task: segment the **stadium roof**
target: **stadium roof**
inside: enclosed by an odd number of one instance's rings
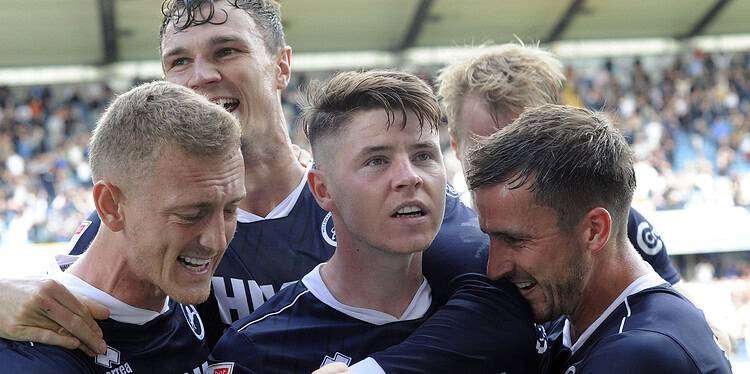
[[[282,0],[285,27],[288,41],[297,56],[324,52],[342,55],[376,51],[391,56],[402,56],[402,52],[421,48],[450,47],[494,41],[502,43],[518,39],[528,42],[539,41],[546,43],[565,41],[655,38],[676,42],[697,36],[707,35],[750,34],[750,0],[635,0],[631,1],[609,0]],[[76,66],[106,66],[114,63],[158,60],[158,31],[161,17],[160,0],[4,0],[0,6],[0,67]]]

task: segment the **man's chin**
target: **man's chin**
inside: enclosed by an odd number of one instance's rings
[[[170,293],[169,296],[171,299],[181,304],[186,304],[193,305],[200,304],[206,301],[210,294],[210,286],[205,288],[205,290],[182,290]]]

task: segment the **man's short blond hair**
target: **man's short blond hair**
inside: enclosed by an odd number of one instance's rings
[[[210,158],[228,155],[240,147],[240,127],[238,121],[221,107],[189,89],[172,83],[159,81],[140,85],[121,95],[114,100],[98,122],[90,141],[90,163],[94,182],[104,179],[114,180],[121,183],[138,180],[149,175],[161,151],[167,146],[174,146],[189,156]]]
[[[536,47],[513,43],[491,47],[483,46],[478,48],[482,53],[445,67],[440,72],[438,78],[438,92],[451,130],[456,137],[460,132],[457,126],[456,119],[461,110],[463,99],[467,94],[478,94],[486,103],[493,120],[498,121],[498,116],[518,115],[526,108],[549,104],[560,104],[565,80],[561,62],[550,53]]]

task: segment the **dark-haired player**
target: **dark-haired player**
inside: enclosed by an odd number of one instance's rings
[[[259,372],[272,373],[295,373],[310,372],[332,362],[356,362],[400,342],[429,317],[440,302],[433,303],[431,284],[422,275],[422,253],[434,240],[443,219],[445,195],[445,172],[438,138],[439,110],[437,101],[428,85],[412,74],[381,71],[341,73],[322,85],[309,91],[303,118],[316,162],[308,177],[310,188],[319,204],[331,213],[337,228],[337,248],[331,259],[312,270],[299,283],[282,291],[249,316],[233,324],[212,353],[216,359],[234,361]],[[506,355],[517,357],[512,369],[533,367],[535,332],[525,305],[518,294],[510,291],[502,302],[506,310],[495,320],[511,333]]]

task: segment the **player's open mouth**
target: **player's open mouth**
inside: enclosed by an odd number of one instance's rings
[[[210,259],[206,259],[193,257],[183,256],[178,256],[178,260],[180,263],[191,271],[197,272],[201,272],[207,270],[210,263]]]
[[[210,99],[210,101],[221,106],[226,110],[231,113],[232,112],[239,106],[239,100],[237,99],[225,97],[217,97],[219,98],[214,98]]]
[[[391,216],[395,218],[408,218],[421,217],[425,215],[424,210],[417,206],[404,206],[399,209],[394,213]]]
[[[517,282],[513,282],[520,290],[525,291],[531,290],[537,283],[536,282],[532,280],[527,280],[529,281]]]

